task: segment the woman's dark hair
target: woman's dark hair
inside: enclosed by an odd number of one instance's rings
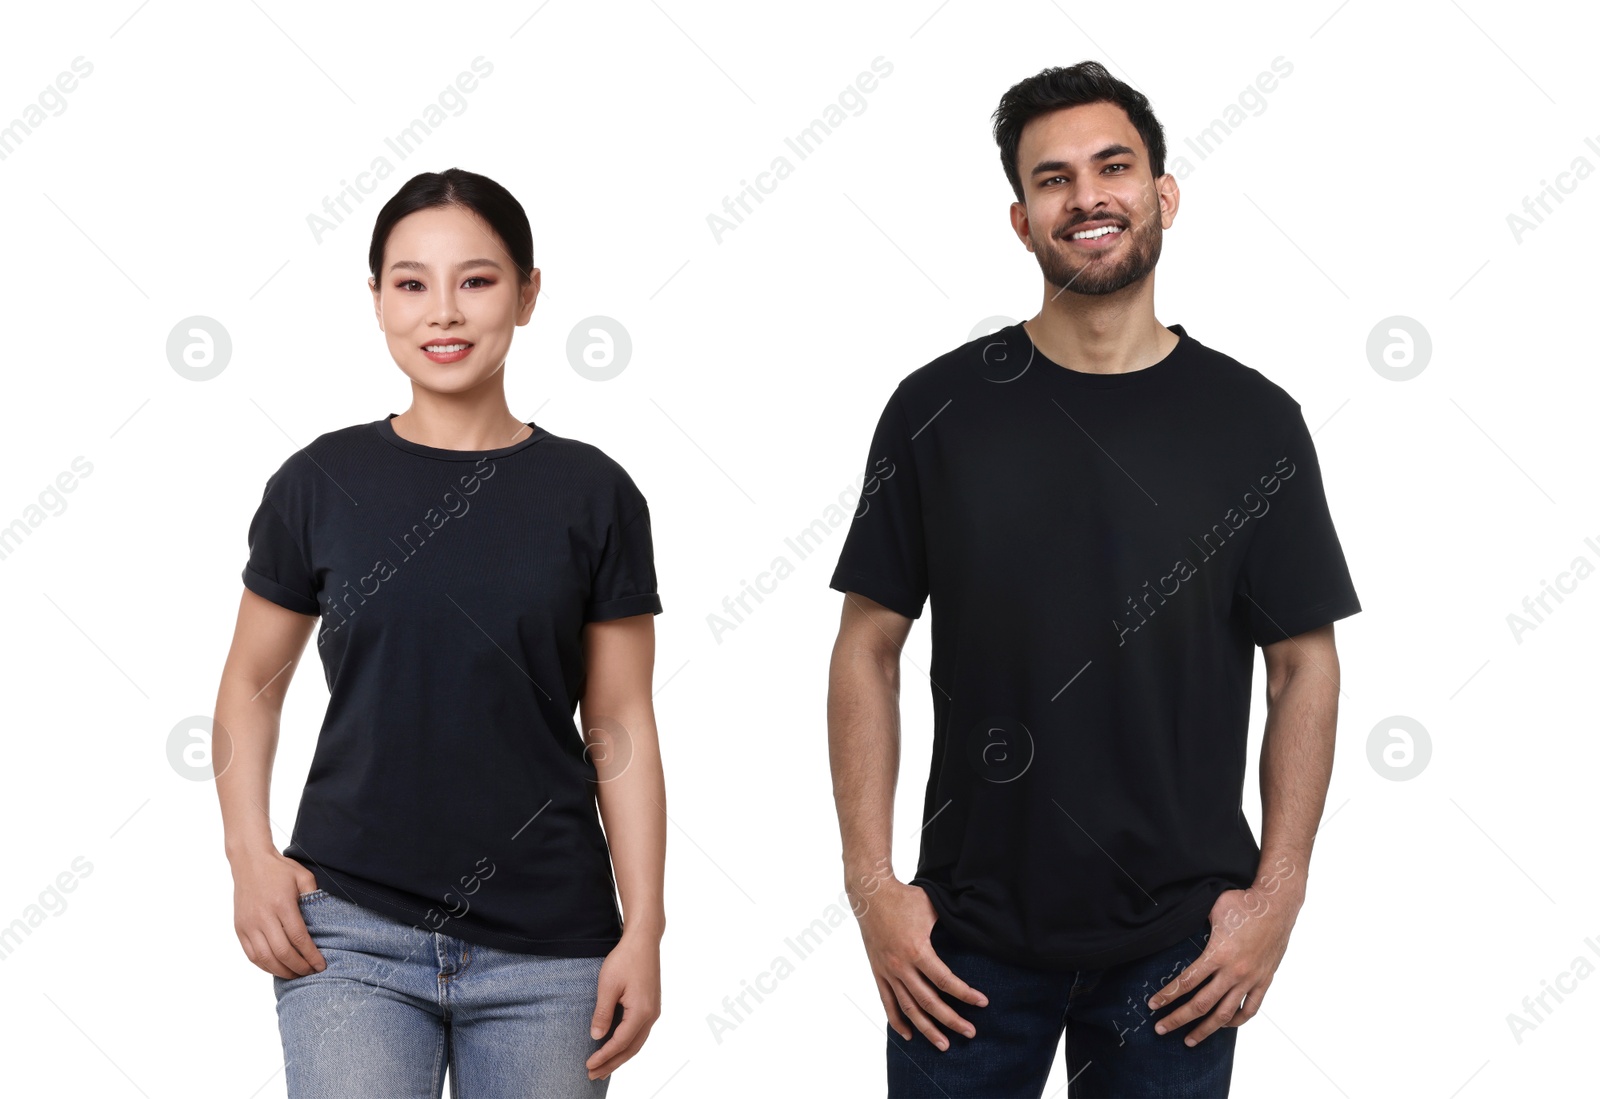
[[[1165,174],[1165,142],[1162,128],[1145,95],[1111,75],[1102,65],[1094,61],[1084,61],[1072,66],[1048,68],[1012,86],[1003,96],[993,116],[993,130],[1005,172],[1018,201],[1025,201],[1017,160],[1020,136],[1026,124],[1035,118],[1058,109],[1100,102],[1110,102],[1122,108],[1140,135],[1148,154],[1153,179]]]
[[[472,210],[497,232],[518,272],[520,285],[526,285],[534,262],[531,228],[523,207],[509,191],[488,177],[457,168],[449,168],[443,172],[418,174],[407,181],[381,209],[376,217],[369,252],[369,269],[375,281],[379,276],[387,240],[395,224],[407,215],[422,209],[454,205]]]

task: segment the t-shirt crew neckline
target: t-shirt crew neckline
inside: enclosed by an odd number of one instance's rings
[[[1184,364],[1191,358],[1194,342],[1179,323],[1165,326],[1178,337],[1178,342],[1167,355],[1148,367],[1119,373],[1100,373],[1077,370],[1058,364],[1049,358],[1034,344],[1023,323],[1018,321],[1016,328],[1022,340],[1027,343],[1044,374],[1059,378],[1067,384],[1092,388],[1111,388],[1153,380],[1162,380],[1182,372]]]
[[[486,450],[460,450],[432,447],[403,438],[393,429],[391,421],[398,414],[390,413],[384,419],[377,421],[373,425],[381,438],[399,449],[427,457],[444,460],[463,461],[475,461],[487,458],[499,458],[515,453],[532,445],[546,436],[547,432],[530,421],[526,424],[533,430],[530,435],[508,446]]]

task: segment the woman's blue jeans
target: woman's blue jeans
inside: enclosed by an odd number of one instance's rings
[[[975,1007],[940,991],[940,996],[977,1029],[972,1039],[943,1028],[950,1047],[941,1053],[915,1026],[909,1043],[888,1027],[888,1093],[891,1099],[981,1097],[992,1099],[1041,1096],[1064,1030],[1068,1099],[1151,1097],[1227,1097],[1238,1028],[1222,1026],[1192,1048],[1183,1039],[1201,1023],[1199,1019],[1160,1036],[1154,1033],[1155,1022],[1178,1008],[1172,1004],[1152,1013],[1146,1001],[1202,953],[1210,934],[1209,920],[1176,944],[1130,962],[1098,970],[1052,972],[1009,965],[955,941],[938,920],[929,938],[936,955],[961,979],[987,996],[988,1006]]]
[[[289,1099],[440,1099],[447,1066],[453,1095],[479,1099],[604,1097],[609,1080],[588,1080],[585,1060],[607,1040],[589,1037],[601,958],[530,955],[471,944],[449,935],[402,923],[321,890],[300,895],[300,912],[327,968],[292,980],[274,977]]]

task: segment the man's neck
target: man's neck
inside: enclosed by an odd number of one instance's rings
[[[1100,374],[1116,374],[1144,369],[1164,359],[1178,343],[1179,337],[1157,321],[1148,302],[1141,308],[1122,308],[1114,313],[1103,307],[1074,309],[1059,301],[1047,302],[1038,316],[1024,323],[1025,331],[1041,353],[1053,362],[1076,371]]]

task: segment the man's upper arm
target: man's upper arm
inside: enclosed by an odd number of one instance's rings
[[[1337,688],[1339,680],[1339,665],[1334,636],[1334,624],[1330,622],[1317,628],[1262,646],[1267,675],[1266,690],[1269,704],[1293,675],[1305,672],[1316,675],[1326,675]]]
[[[908,620],[919,617],[929,596],[929,578],[920,487],[910,431],[900,404],[901,391],[897,389],[886,402],[878,420],[865,464],[860,497],[828,586],[836,590],[867,599],[877,607],[891,609]]]
[[[914,620],[858,592],[845,591],[837,644],[840,649],[868,652],[875,660],[898,669],[898,659]]]

